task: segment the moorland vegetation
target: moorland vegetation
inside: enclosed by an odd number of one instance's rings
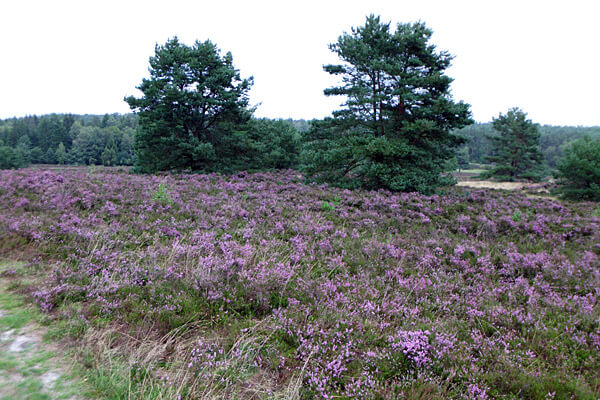
[[[252,81],[236,71],[230,52],[223,55],[210,40],[187,46],[175,38],[159,46],[150,61],[150,77],[139,86],[143,96],[126,98],[136,115],[79,116],[55,115],[3,121],[0,125],[0,161],[6,169],[34,163],[132,165],[134,173],[123,167],[34,167],[0,171],[0,257],[25,261],[0,273],[14,291],[28,297],[44,311],[51,336],[69,346],[87,370],[86,377],[98,397],[154,399],[354,399],[597,399],[600,392],[600,243],[600,210],[597,197],[600,162],[599,139],[585,138],[563,147],[564,158],[555,164],[565,194],[582,202],[496,191],[452,187],[451,169],[485,155],[496,165],[491,174],[515,179],[540,178],[542,162],[539,146],[544,136],[520,109],[512,109],[495,119],[485,152],[466,104],[453,101],[449,93],[450,78],[445,75],[452,56],[430,45],[431,30],[421,23],[390,25],[371,15],[363,26],[341,35],[331,47],[341,61],[324,69],[342,79],[340,85],[326,90],[327,95],[343,95],[345,105],[324,121],[278,121],[253,118],[247,95]]]
[[[337,189],[308,182],[295,171],[231,175],[197,174],[135,175],[116,169],[65,168],[61,170],[29,169],[0,171],[0,207],[10,213],[0,213],[0,254],[29,260],[24,269],[3,272],[21,292],[30,295],[47,313],[57,335],[76,348],[87,348],[82,360],[99,373],[88,378],[102,390],[140,398],[258,398],[453,398],[596,399],[600,389],[598,378],[600,339],[598,292],[600,285],[600,210],[595,202],[570,203],[496,191],[450,188],[440,195]],[[149,395],[150,388],[163,394]]]

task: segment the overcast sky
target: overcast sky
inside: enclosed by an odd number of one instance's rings
[[[319,118],[329,115],[341,102],[341,98],[326,98],[322,91],[336,81],[322,70],[322,65],[338,61],[327,47],[343,32],[364,24],[366,15],[373,13],[393,23],[422,20],[434,31],[433,42],[440,48],[456,56],[448,72],[455,80],[452,86],[454,98],[470,104],[475,120],[485,122],[515,106],[521,107],[535,123],[559,125],[600,125],[600,0],[497,1],[401,0],[378,1],[374,0],[222,1],[171,1],[0,0],[0,118],[33,114],[59,113],[96,114],[130,112],[123,96],[140,94],[135,88],[148,73],[148,59],[154,52],[155,45],[177,35],[185,44],[210,39],[224,51],[232,51],[235,65],[243,76],[254,76],[255,83],[251,93],[251,102],[259,105],[255,115],[274,118]]]

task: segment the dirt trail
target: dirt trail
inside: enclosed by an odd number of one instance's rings
[[[21,302],[19,298],[6,290],[7,281],[0,276],[0,400],[43,399],[55,399],[76,400],[80,399],[78,393],[80,389],[77,384],[70,376],[64,360],[58,356],[59,352],[56,347],[43,341],[45,329],[36,323],[36,311]]]

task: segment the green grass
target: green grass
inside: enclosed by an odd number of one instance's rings
[[[7,340],[0,343],[0,400],[31,399],[69,399],[76,395],[81,395],[81,389],[71,375],[63,373],[57,367],[57,357],[55,353],[43,348],[47,346],[41,341],[27,347],[22,352],[13,352],[9,351],[10,342],[18,335],[25,335],[35,338],[37,333],[41,333],[41,329],[37,324],[42,318],[41,313],[31,306],[26,304],[20,296],[7,291],[8,284],[6,274],[14,275],[24,268],[24,263],[2,261],[0,265],[0,309],[2,313],[0,320],[0,334]],[[49,372],[62,373],[48,391],[45,387],[42,380],[44,375]]]

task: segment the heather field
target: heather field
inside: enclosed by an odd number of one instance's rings
[[[23,294],[43,310],[50,335],[74,351],[98,397],[142,399],[563,399],[598,399],[600,395],[600,207],[599,203],[570,203],[507,192],[456,187],[434,196],[343,190],[308,183],[296,171],[231,175],[132,175],[121,169],[29,169],[0,172],[0,259],[26,261],[1,273],[15,293]]]

